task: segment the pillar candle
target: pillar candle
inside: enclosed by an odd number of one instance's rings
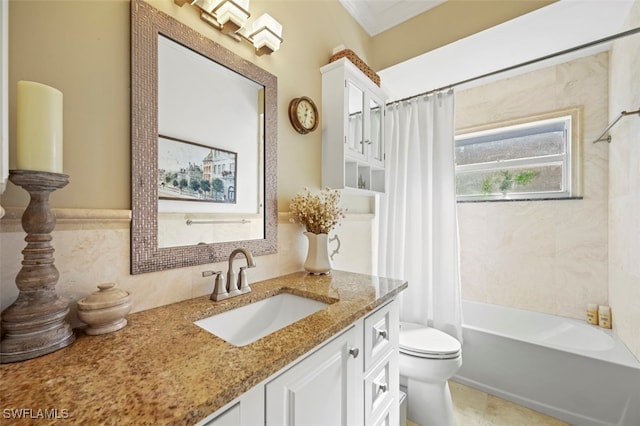
[[[63,95],[59,90],[39,83],[27,81],[19,81],[17,88],[17,126],[16,159],[17,169],[62,173],[63,167]]]

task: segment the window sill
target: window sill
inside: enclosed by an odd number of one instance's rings
[[[551,197],[547,198],[504,198],[488,199],[466,200],[457,200],[457,203],[476,203],[499,202],[505,202],[538,201],[553,201],[576,200],[581,200],[584,198],[580,196],[581,197],[569,197],[555,198]]]

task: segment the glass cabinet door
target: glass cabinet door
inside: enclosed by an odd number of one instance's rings
[[[384,105],[379,103],[370,97],[369,102],[369,124],[370,128],[369,141],[370,150],[368,155],[373,159],[380,162],[384,161],[383,127],[383,121],[384,117],[383,112]]]
[[[350,82],[348,82],[348,114],[347,148],[351,154],[356,154],[359,156],[365,156],[364,130],[363,116],[364,104],[364,92]]]

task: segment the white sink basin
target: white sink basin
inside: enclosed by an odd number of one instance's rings
[[[196,325],[236,346],[245,346],[271,333],[289,325],[328,306],[326,303],[286,293],[282,293],[277,295],[212,316],[195,322]]]

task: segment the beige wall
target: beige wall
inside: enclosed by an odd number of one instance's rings
[[[10,1],[10,168],[15,166],[15,95],[17,80],[33,80],[59,88],[64,93],[64,171],[70,175],[70,185],[52,196],[53,207],[130,209],[130,94],[129,87],[130,71],[129,2],[117,0],[83,2],[73,1]],[[337,1],[322,2],[274,1],[252,2],[251,11],[254,17],[268,11],[284,25],[284,42],[280,51],[271,56],[257,57],[248,43],[238,43],[202,22],[192,6],[179,7],[170,0],[149,0],[151,4],[277,76],[278,80],[278,154],[279,210],[287,210],[289,199],[304,186],[320,187],[321,135],[319,131],[303,136],[296,133],[288,123],[287,106],[291,98],[308,95],[320,105],[321,83],[320,66],[326,64],[335,46],[343,44],[354,50],[365,60],[369,61],[369,38]],[[2,198],[2,206],[24,206],[28,200],[25,192],[11,184]],[[299,167],[301,157],[307,160],[304,167]]]
[[[558,0],[521,0],[515,1],[493,0],[449,0],[435,8],[415,17],[399,26],[390,29],[374,37],[372,47],[375,54],[371,66],[378,71],[494,26],[552,3]]]
[[[610,177],[609,182],[609,292],[614,327],[619,335],[636,356],[640,359],[640,209],[640,117],[634,115],[623,119],[611,131],[612,141],[608,148]],[[637,110],[640,106],[640,34],[616,42],[611,55],[609,117],[612,121],[621,111]],[[640,27],[640,1],[636,0],[631,12],[628,28]]]
[[[456,93],[456,125],[458,129],[519,118],[576,106],[583,108],[583,154],[584,188],[582,200],[458,203],[460,227],[463,298],[584,319],[586,303],[607,303],[607,223],[608,147],[604,144],[592,145],[592,141],[607,124],[608,74],[608,56],[607,52]]]
[[[16,83],[20,80],[32,80],[55,87],[63,92],[64,136],[64,172],[70,175],[70,185],[51,196],[53,205],[71,208],[85,207],[100,208],[129,208],[129,56],[128,1],[92,2],[10,1],[9,6],[9,167],[15,167]],[[2,206],[25,206],[29,198],[25,191],[10,183],[2,199]]]

